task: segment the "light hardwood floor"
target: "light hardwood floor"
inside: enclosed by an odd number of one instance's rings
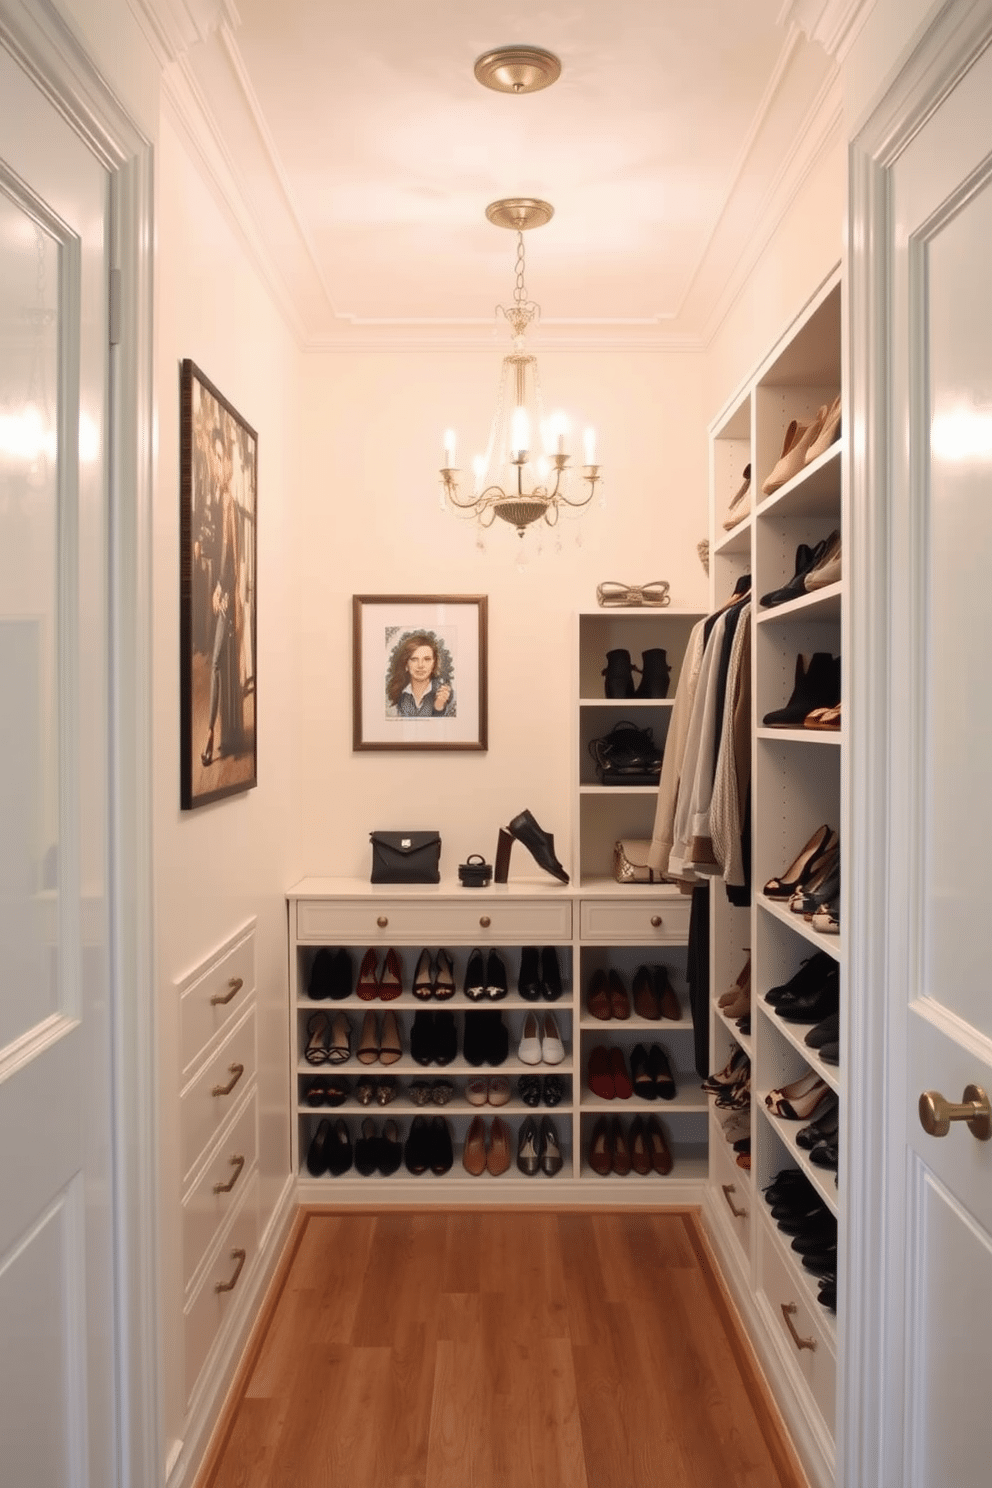
[[[198,1488],[534,1488],[805,1488],[806,1483],[713,1269],[695,1212],[317,1211],[303,1212],[198,1482]]]

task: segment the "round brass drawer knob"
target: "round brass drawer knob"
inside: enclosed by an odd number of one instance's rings
[[[485,929],[489,928],[491,924],[491,918],[487,915],[480,916],[480,926]]]
[[[660,928],[663,922],[662,917],[658,915],[653,915],[650,920],[650,923],[653,928]]]
[[[389,922],[387,916],[379,916],[377,919],[377,926],[381,929],[387,928]]]

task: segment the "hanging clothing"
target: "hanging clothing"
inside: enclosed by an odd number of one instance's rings
[[[725,606],[693,628],[674,704],[662,767],[650,860],[652,867],[687,890],[711,877],[722,877],[734,903],[740,902],[741,891],[749,891],[749,846],[744,839],[750,783],[750,718],[751,620],[750,578],[745,578]]]

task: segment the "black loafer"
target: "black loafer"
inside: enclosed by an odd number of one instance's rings
[[[529,1002],[537,1002],[541,996],[541,980],[539,968],[539,955],[538,948],[534,946],[526,946],[522,948],[518,987],[520,997]]]
[[[429,1164],[428,1120],[424,1115],[416,1115],[413,1120],[404,1149],[404,1161],[407,1169],[413,1176],[420,1176],[426,1171]]]
[[[429,1151],[429,1166],[435,1175],[442,1176],[450,1170],[453,1164],[453,1148],[449,1124],[443,1116],[434,1116],[431,1120],[427,1139]]]
[[[541,983],[541,989],[544,1000],[552,1002],[560,999],[563,994],[563,987],[558,954],[555,947],[545,947],[542,952],[541,959],[542,970]]]

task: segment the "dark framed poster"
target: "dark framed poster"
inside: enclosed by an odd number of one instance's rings
[[[257,784],[257,434],[224,396],[188,358],[181,363],[180,398],[181,479],[180,484],[180,710],[181,806],[185,811],[249,790]]]

